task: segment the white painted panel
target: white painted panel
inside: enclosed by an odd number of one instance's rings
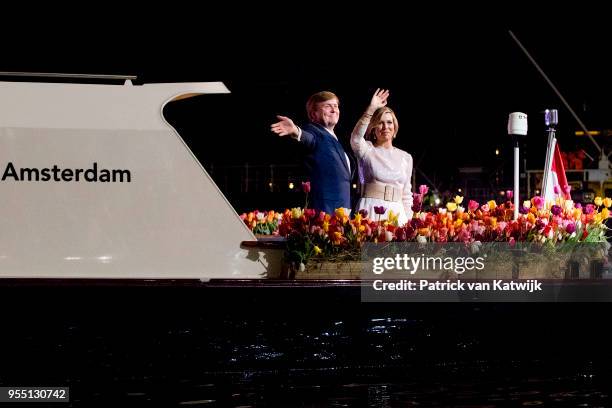
[[[60,84],[0,83],[0,176],[7,176],[0,184],[0,277],[101,278],[198,278],[262,278],[268,269],[278,268],[278,257],[240,248],[240,241],[254,239],[220,191],[174,130],[167,125],[161,116],[163,105],[169,99],[184,93],[228,92],[222,84],[163,84],[148,86],[116,86]],[[80,172],[80,181],[74,181],[74,169],[92,169],[95,162],[99,169],[121,169],[130,171],[131,182],[92,182],[83,179],[85,174]],[[12,163],[18,173],[21,168],[49,169],[50,181],[18,181],[7,172],[8,163]],[[53,166],[73,170],[72,181],[53,181]]]

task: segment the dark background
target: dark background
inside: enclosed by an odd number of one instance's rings
[[[101,21],[82,18],[65,24],[43,21],[32,38],[22,35],[25,26],[6,34],[20,40],[7,42],[0,70],[138,75],[135,83],[224,81],[232,94],[202,96],[169,104],[164,113],[207,169],[223,189],[228,166],[263,166],[301,163],[301,149],[292,141],[276,137],[268,128],[280,113],[305,123],[305,99],[318,90],[331,90],[341,98],[341,115],[337,134],[346,140],[377,86],[391,89],[390,105],[398,114],[400,129],[395,145],[413,154],[417,184],[433,184],[440,190],[454,191],[463,184],[458,167],[482,166],[482,184],[493,191],[511,187],[512,143],[506,132],[508,114],[518,110],[529,115],[529,132],[522,150],[529,169],[543,168],[546,142],[543,120],[543,109],[559,108],[560,123],[557,136],[562,150],[570,151],[582,148],[597,160],[597,151],[588,139],[573,136],[578,124],[508,33],[512,30],[590,129],[602,130],[612,127],[609,114],[612,110],[609,44],[612,36],[605,24],[593,21],[599,12],[562,20],[548,14],[528,25],[523,18],[529,11],[511,15],[506,11],[475,16],[471,10],[446,10],[445,17],[416,10],[398,12],[391,6],[371,13],[358,7],[359,17],[349,17],[349,8],[300,6],[296,10],[280,7],[228,6],[206,12],[185,9],[179,15],[169,12],[166,19],[143,17],[133,11]],[[233,204],[241,209],[271,204],[277,199],[279,208],[295,203],[289,198],[255,198],[245,203],[236,197]],[[298,171],[290,181],[301,182],[304,174]],[[608,141],[600,136],[599,144],[607,147]],[[584,167],[596,167],[596,163],[587,161]]]
[[[518,19],[504,11],[489,14],[484,10],[449,10],[445,5],[426,15],[412,5],[377,4],[332,6],[313,3],[295,6],[229,5],[221,11],[203,5],[183,6],[180,14],[157,7],[158,19],[136,6],[100,4],[91,12],[58,20],[39,5],[20,13],[3,12],[0,70],[139,75],[137,82],[224,81],[233,94],[198,97],[168,105],[166,115],[206,166],[293,164],[301,157],[297,146],[270,133],[269,126],[278,112],[304,121],[304,102],[311,93],[327,88],[340,95],[342,112],[338,135],[346,137],[377,86],[392,89],[390,103],[401,120],[397,146],[410,152],[423,173],[451,186],[458,166],[499,167],[493,153],[499,145],[503,160],[512,160],[506,125],[508,112],[523,111],[529,115],[528,152],[532,167],[542,167],[545,142],[542,109],[560,108],[559,140],[562,147],[582,144],[593,155],[589,142],[572,137],[577,124],[507,33],[512,29],[590,128],[610,128],[609,28],[592,18],[608,15],[600,9],[562,21],[547,13],[530,25],[522,23],[534,10],[514,5]],[[60,285],[3,283],[0,292],[5,324],[0,343],[2,352],[1,385],[70,385],[74,406],[104,406],[117,401],[150,406],[157,402],[211,401],[208,406],[487,406],[519,406],[543,404],[553,406],[608,406],[611,353],[605,331],[610,308],[607,303],[525,304],[362,304],[357,288],[292,289],[184,286],[137,287],[84,284]]]

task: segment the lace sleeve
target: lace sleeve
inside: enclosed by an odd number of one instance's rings
[[[359,120],[355,126],[351,135],[351,147],[356,156],[361,159],[367,154],[372,147],[371,142],[366,141],[364,137],[368,126],[370,122],[370,116],[364,114]]]
[[[411,185],[413,166],[413,160],[410,154],[406,153],[407,168],[406,171],[406,181],[404,184],[402,192],[402,200],[406,214],[410,220],[412,218],[412,214],[413,198]]]

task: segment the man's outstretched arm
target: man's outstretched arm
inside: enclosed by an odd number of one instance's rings
[[[271,126],[271,131],[282,137],[285,136],[289,136],[295,139],[306,146],[311,149],[314,148],[315,141],[315,137],[310,133],[301,129],[289,118],[281,115],[276,115],[280,122],[273,123]]]

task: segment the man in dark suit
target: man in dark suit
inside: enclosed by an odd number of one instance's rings
[[[323,91],[312,95],[308,100],[306,107],[310,123],[299,129],[289,117],[277,116],[280,121],[271,125],[271,130],[280,136],[289,135],[307,148],[306,165],[310,172],[312,207],[332,214],[336,208],[351,208],[350,199],[351,166],[349,157],[334,132],[334,128],[339,119],[339,101],[336,95],[331,92]]]

